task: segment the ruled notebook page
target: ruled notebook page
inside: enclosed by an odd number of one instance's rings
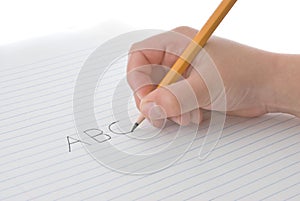
[[[213,151],[203,160],[199,160],[199,151],[202,145],[209,122],[205,122],[200,127],[194,142],[183,157],[170,167],[152,174],[144,175],[131,175],[118,173],[103,166],[91,157],[80,142],[74,143],[78,137],[73,115],[73,94],[77,76],[84,62],[97,46],[90,41],[85,43],[75,44],[76,48],[52,43],[46,45],[47,51],[43,51],[40,46],[9,46],[0,48],[1,57],[0,62],[1,67],[0,80],[1,91],[0,136],[0,181],[0,200],[7,200],[275,200],[299,200],[300,178],[300,120],[288,115],[274,114],[251,119],[232,117],[228,117],[225,123],[222,136]],[[114,64],[111,69],[98,84],[95,94],[95,100],[94,111],[99,127],[109,134],[107,125],[116,119],[112,115],[111,111],[125,103],[121,101],[112,106],[111,99],[118,80],[124,78],[126,70],[126,58],[124,57]],[[149,153],[162,148],[172,140],[172,130],[177,125],[171,125],[153,140],[145,141],[136,140],[129,137],[110,134],[111,138],[110,143],[119,149],[131,153]],[[131,98],[127,108],[118,112],[129,113],[132,120],[139,114]],[[67,136],[71,138],[71,153],[67,141]],[[145,127],[149,126],[150,134],[156,131],[145,122]],[[186,141],[183,137],[180,142],[184,145]],[[65,52],[58,55],[63,46]],[[128,86],[124,86],[124,91],[128,90]],[[186,135],[190,135],[187,127]],[[111,155],[104,156],[114,159]]]

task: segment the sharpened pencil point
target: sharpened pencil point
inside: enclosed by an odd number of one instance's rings
[[[131,131],[132,133],[139,125],[139,123],[135,123],[132,128]]]

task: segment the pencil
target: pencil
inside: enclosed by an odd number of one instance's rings
[[[237,0],[223,0],[199,32],[195,36],[181,55],[166,75],[162,80],[158,86],[159,87],[168,85],[173,83],[177,81],[180,76],[184,73],[192,61],[206,43],[212,34],[233,6]],[[141,124],[145,117],[141,114],[136,121],[132,127],[131,132],[132,132]]]

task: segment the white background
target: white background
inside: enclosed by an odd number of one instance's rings
[[[152,0],[145,1],[143,0],[107,0],[105,1],[87,0],[0,0],[0,45],[12,43],[32,38],[55,34],[70,32],[77,32],[95,27],[101,28],[101,24],[105,23],[118,24],[124,25],[129,30],[142,29],[146,28],[167,30],[178,26],[185,25],[200,29],[212,12],[220,2],[220,0],[172,0],[174,1]],[[299,0],[239,0],[222,23],[215,34],[224,37],[243,43],[270,51],[292,53],[300,53],[300,44],[299,40],[300,32],[299,24],[300,14],[300,5]]]

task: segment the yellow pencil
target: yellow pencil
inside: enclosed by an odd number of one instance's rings
[[[237,0],[223,0],[208,20],[202,28],[196,35],[172,67],[160,83],[158,87],[168,85],[177,81],[180,75],[184,73],[192,61],[206,43],[212,34],[233,6]],[[145,118],[143,115],[140,115],[135,123],[132,128],[131,132],[133,132],[138,126]]]

